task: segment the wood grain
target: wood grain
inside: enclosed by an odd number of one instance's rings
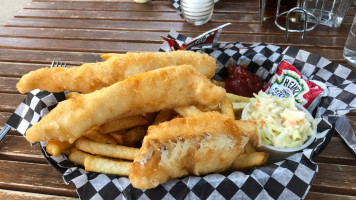
[[[179,22],[184,22],[185,20],[181,16],[174,12],[147,12],[125,11],[118,12],[116,11],[95,11],[95,15],[93,15],[93,11],[63,10],[42,10],[24,9],[15,16],[18,18],[43,18],[66,19],[86,19],[113,20],[142,21],[156,21]],[[243,22],[248,21],[252,23],[260,23],[260,18],[256,15],[247,15],[244,13],[214,13],[211,19],[211,22],[219,22],[223,23],[234,22]]]
[[[43,164],[33,163],[14,161],[0,160],[0,167],[2,170],[2,176],[0,176],[0,188],[3,189],[22,191],[46,194],[61,195],[72,197],[78,197],[74,189],[74,185],[65,185],[61,176],[56,170],[47,164]],[[16,178],[13,177],[16,175]]]
[[[356,196],[356,166],[341,165],[335,164],[331,164],[319,163],[319,171],[315,179],[311,188],[311,191],[330,193],[352,195]]]
[[[29,142],[23,136],[7,135],[6,135],[0,145],[0,160],[7,160],[18,161],[35,163],[39,163],[48,164],[43,155],[38,144],[34,146],[31,146]]]
[[[5,93],[18,93],[16,88],[16,84],[19,80],[19,78],[7,77],[0,77],[0,92]],[[0,97],[3,100],[10,97],[9,96],[5,94]],[[0,109],[5,109],[5,110],[9,108],[8,105],[1,106],[2,108]]]
[[[49,39],[44,39],[22,38],[18,38],[0,37],[0,47],[7,48],[31,49],[36,50],[49,50],[54,51],[59,50],[63,51],[80,52],[99,52],[103,53],[112,52],[117,52],[117,53],[130,51],[134,45],[136,51],[140,52],[149,51],[158,51],[161,45],[159,44],[137,43],[120,42],[102,41],[93,41],[89,42],[81,40],[69,40],[71,41],[56,39],[57,40]]]
[[[58,60],[67,62],[67,64],[72,65],[80,65],[84,63],[88,63],[92,62],[103,61],[100,57],[101,53],[85,52],[73,52],[53,51],[31,50],[16,49],[12,49],[0,48],[0,61],[7,62],[23,62],[28,63],[45,64],[49,67],[53,60]]]
[[[24,8],[29,9],[35,9],[58,10],[75,10],[106,11],[129,11],[152,12],[157,12],[155,11],[164,12],[169,12],[176,13],[176,10],[173,9],[172,4],[168,1],[159,1],[161,2],[154,1],[144,4],[140,4],[129,2],[124,2],[120,3],[114,2],[104,2],[104,1],[100,3],[87,1],[83,2],[69,2],[62,1],[58,2],[34,2]],[[259,9],[258,4],[254,2],[247,4],[243,2],[239,1],[234,2],[220,3],[215,4],[214,9],[215,13],[229,12],[236,13],[258,13]]]
[[[355,196],[342,195],[334,194],[325,193],[315,192],[309,192],[306,197],[305,199],[313,199],[318,200],[322,199],[333,200],[355,200],[356,198]]]
[[[30,20],[23,18],[15,18],[8,21],[4,26],[9,27],[26,27],[49,28],[83,29],[108,30],[130,30],[162,32],[169,32],[170,29],[174,29],[183,33],[186,32],[190,32],[201,33],[212,29],[222,24],[223,23],[217,23],[209,22],[203,26],[195,26],[188,24],[185,22],[164,22],[152,21],[148,27],[147,22],[141,21],[136,21],[133,23],[130,21],[95,20],[73,19],[42,19],[34,18]],[[279,29],[273,24],[255,24],[247,22],[241,23],[234,23],[224,28],[224,33],[234,34],[237,33],[251,34],[252,33],[267,34],[284,35],[284,32]],[[316,35],[320,37],[338,36],[342,36],[346,37],[350,28],[350,24],[342,24],[339,29],[331,29],[325,26],[319,26],[316,31],[309,32],[308,35]]]
[[[332,137],[330,142],[329,144],[324,150],[315,160],[316,162],[331,163],[350,165],[356,166],[356,156],[352,153],[350,149],[346,147],[344,143],[340,137]]]
[[[0,36],[5,37],[37,38],[55,39],[90,40],[120,42],[136,42],[147,43],[162,44],[163,42],[160,36],[165,34],[158,32],[127,31],[107,30],[97,30],[75,29],[44,28],[41,29],[28,27],[3,27],[0,31]],[[271,44],[287,46],[285,45],[295,45],[302,46],[304,48],[308,47],[337,48],[343,48],[346,40],[346,35],[343,37],[331,37],[328,39],[318,37],[320,36],[307,35],[306,39],[301,41],[301,35],[295,34],[290,36],[288,42],[282,37],[274,37],[270,35],[255,34],[249,35],[239,33],[233,34],[228,34],[222,33],[219,38],[219,42],[226,43],[224,42],[243,41],[246,43],[254,43],[263,42]],[[190,37],[195,37],[199,34],[187,32],[183,34]]]
[[[48,195],[37,193],[24,192],[8,190],[0,189],[0,196],[4,199],[21,200],[25,199],[40,200],[49,200],[47,199],[56,200],[72,200],[76,199],[76,198],[60,196],[52,195]]]
[[[0,100],[2,103],[1,107],[0,108],[0,112],[14,112],[15,110],[21,102],[25,99],[26,95],[21,94],[12,94],[2,93],[4,94],[0,95]],[[1,84],[1,80],[0,78],[0,82]]]
[[[14,77],[19,78],[23,75],[31,71],[48,66],[49,65],[44,64],[26,63],[7,62],[0,62],[0,77]]]

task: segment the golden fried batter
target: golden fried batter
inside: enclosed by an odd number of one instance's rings
[[[26,139],[31,142],[44,141],[55,139],[62,141],[68,141],[71,143],[84,134],[93,126],[98,126],[118,117],[131,116],[147,113],[155,112],[160,110],[195,104],[211,105],[215,105],[223,99],[226,93],[224,89],[211,83],[209,79],[197,71],[193,66],[186,65],[176,66],[166,67],[146,72],[136,76],[128,78],[109,86],[88,94],[83,94],[61,102],[48,114],[26,132]]]
[[[171,178],[175,178],[187,175],[199,175],[214,172],[220,172],[229,168],[233,162],[243,151],[245,146],[248,141],[248,137],[240,128],[233,118],[212,111],[198,114],[182,118],[177,118],[170,121],[162,123],[156,126],[149,126],[148,133],[145,137],[141,148],[130,168],[129,175],[130,180],[133,186],[140,189],[147,189],[155,187]]]
[[[69,68],[62,67],[48,68],[44,68],[33,71],[23,76],[17,84],[17,88],[20,93],[25,93],[35,89],[46,90],[50,92],[61,92],[66,90],[84,93],[89,93],[107,86],[111,85],[128,77],[137,75],[147,71],[174,65],[192,65],[201,73],[210,78],[214,76],[216,68],[216,63],[215,59],[207,54],[203,54],[189,51],[175,51],[173,52],[149,52],[137,53],[115,54],[107,60],[103,62],[82,64],[82,66]]]

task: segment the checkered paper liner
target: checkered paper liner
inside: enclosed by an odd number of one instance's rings
[[[207,53],[216,58],[218,67],[214,79],[221,80],[227,76],[227,66],[231,62],[246,66],[249,71],[260,76],[266,83],[277,70],[280,60],[286,60],[292,63],[308,78],[325,82],[329,90],[329,96],[323,98],[319,106],[314,113],[314,117],[322,117],[318,125],[316,141],[302,152],[297,153],[279,162],[241,172],[237,171],[221,174],[211,174],[203,176],[189,176],[171,180],[153,189],[145,190],[140,190],[132,187],[127,177],[120,177],[90,172],[86,172],[83,168],[68,161],[65,155],[54,157],[46,152],[46,142],[41,142],[42,151],[49,163],[57,169],[63,176],[64,181],[68,184],[73,182],[81,199],[304,199],[318,170],[318,166],[313,162],[313,158],[323,150],[329,142],[332,134],[332,126],[339,115],[345,114],[356,107],[356,88],[354,84],[356,73],[340,65],[331,62],[324,58],[293,47],[289,47],[283,51],[280,47],[263,43],[249,44],[236,42],[221,44],[209,44],[197,47],[192,46],[191,50]],[[35,90],[30,93],[10,118],[8,124],[23,134],[32,125],[51,110],[58,102],[64,99],[64,93],[51,93]],[[191,39],[172,30],[167,37],[176,40],[180,44]],[[167,51],[166,41],[159,51]]]
[[[52,93],[45,91],[42,92],[38,89],[36,89],[27,94],[26,98],[23,101],[17,108],[13,114],[10,117],[6,123],[16,130],[21,134],[25,135],[26,130],[39,121],[44,115],[48,114],[50,110],[51,110],[61,101],[65,100],[65,96],[64,93]]]

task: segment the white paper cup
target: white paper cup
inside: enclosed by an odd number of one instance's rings
[[[284,149],[275,147],[268,144],[262,144],[262,146],[258,147],[258,151],[268,152],[269,156],[268,163],[272,163],[283,160],[284,159],[306,148],[307,147],[315,140],[316,136],[316,128],[313,129],[314,134],[313,135],[308,137],[304,144],[298,147],[294,148],[288,148]],[[312,118],[314,119],[310,113],[304,107],[299,104],[295,104],[299,111],[300,110],[304,112]],[[245,120],[245,110],[250,106],[249,102],[245,107],[242,112],[241,119]]]

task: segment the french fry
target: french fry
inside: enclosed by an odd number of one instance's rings
[[[85,157],[84,164],[85,170],[100,173],[116,175],[121,176],[128,176],[131,162],[116,160],[109,159],[91,155],[86,155]]]
[[[75,142],[75,147],[78,149],[89,153],[107,157],[123,159],[130,160],[134,160],[135,157],[139,149],[137,148],[128,147],[119,145],[105,144],[93,141],[91,141],[87,139],[82,137]]]
[[[233,170],[242,170],[249,169],[255,167],[260,166],[266,163],[268,158],[268,154],[264,152],[256,152],[252,153],[239,155],[237,158],[233,163],[230,169]]]
[[[124,134],[121,134],[113,132],[114,133],[108,133],[110,136],[114,138],[118,145],[122,145],[124,144],[124,140],[125,138]]]
[[[71,92],[65,95],[66,99],[67,99],[73,98],[80,95],[80,93],[76,92]]]
[[[156,117],[157,113],[155,112],[151,113],[146,113],[142,115],[142,116],[146,118],[149,124],[152,124]]]
[[[147,127],[141,126],[137,127],[136,127],[129,130],[124,133],[109,133],[117,142],[120,145],[129,146],[133,146],[139,142],[143,139],[147,132]]]
[[[235,116],[232,103],[226,98],[224,99],[220,102],[220,107],[221,113],[233,118],[235,118]]]
[[[57,140],[49,140],[46,146],[46,151],[54,156],[58,156],[64,151],[68,149],[74,145],[71,144],[67,141],[61,142]]]
[[[202,111],[204,112],[213,111],[219,111],[219,104],[215,104],[217,105],[210,106],[206,105],[208,106],[202,105],[197,105],[197,108]]]
[[[99,129],[98,127],[94,127],[88,131],[85,135],[85,137],[93,141],[100,142],[100,143],[113,144],[117,144],[116,140],[109,135],[101,134],[98,129]]]
[[[245,107],[249,102],[236,102],[232,103],[232,104],[234,112],[235,111],[239,110],[243,110]]]
[[[62,153],[68,156],[70,155],[71,151],[72,148],[70,148],[65,150],[62,152]]]
[[[135,116],[116,119],[100,126],[100,132],[103,133],[108,133],[119,130],[125,130],[136,126],[147,125],[149,122],[146,118],[140,115]]]
[[[212,79],[211,82],[216,85],[221,87],[225,88],[225,83],[221,81],[219,81]]]
[[[250,100],[250,98],[237,95],[229,93],[226,93],[226,97],[229,101],[233,103],[242,102],[247,102],[247,104]]]
[[[185,117],[201,113],[202,111],[197,108],[196,106],[192,105],[191,106],[181,107],[174,108],[175,111],[184,117]]]
[[[122,145],[128,146],[132,146],[136,144],[142,140],[146,134],[147,132],[147,128],[142,126],[138,127],[136,127],[132,129],[131,129],[124,134],[124,144]]]
[[[158,125],[160,123],[170,120],[172,116],[172,112],[174,112],[170,109],[166,110],[161,110],[156,116],[152,124],[153,125]]]
[[[252,145],[250,144],[252,143],[247,143],[244,148],[244,153],[247,154],[256,152],[256,151]]]
[[[68,157],[68,160],[74,163],[84,166],[84,160],[86,155],[90,155],[89,154],[79,150],[75,148],[73,148],[72,147],[71,152]]]
[[[241,119],[242,112],[245,107],[248,103],[249,102],[240,102],[238,103],[232,103],[233,107],[233,109],[235,116],[236,119]]]
[[[111,57],[115,55],[115,53],[109,53],[105,54],[102,54],[101,57],[103,60],[107,60]]]

